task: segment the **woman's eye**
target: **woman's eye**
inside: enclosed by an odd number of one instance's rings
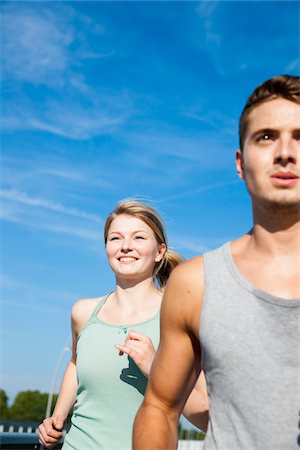
[[[146,239],[142,236],[136,236],[136,239]]]
[[[119,240],[119,237],[115,237],[117,236],[110,238],[110,242],[111,241]]]

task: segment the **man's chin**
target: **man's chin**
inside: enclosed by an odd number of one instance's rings
[[[273,213],[280,214],[280,210],[286,214],[294,214],[298,212],[299,215],[300,213],[300,198],[292,198],[289,196],[283,196],[280,198],[276,197],[278,198],[269,199],[263,198],[259,199],[259,203],[268,211]]]

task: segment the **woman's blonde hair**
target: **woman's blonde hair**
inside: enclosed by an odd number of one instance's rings
[[[166,246],[166,251],[162,260],[156,263],[154,270],[153,277],[156,278],[158,283],[161,288],[165,286],[171,272],[177,265],[184,261],[184,259],[180,254],[168,249],[167,239],[162,218],[156,209],[144,202],[131,199],[127,200],[126,199],[119,202],[114,209],[109,215],[105,223],[104,230],[104,241],[106,246],[109,227],[114,219],[121,214],[125,214],[139,219],[146,223],[153,231],[158,245],[165,244]]]

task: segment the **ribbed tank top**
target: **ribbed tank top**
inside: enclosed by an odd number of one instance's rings
[[[202,365],[206,375],[210,406],[210,420],[204,446],[204,450],[300,450],[299,412],[300,406],[300,299],[285,300],[271,295],[255,287],[238,271],[232,256],[229,242],[222,247],[204,255],[204,273],[205,279],[203,308],[200,325],[200,339],[202,350]]]
[[[98,318],[97,314],[109,295],[107,295],[100,301],[78,337],[77,350],[77,360],[76,364],[78,381],[77,397],[71,422],[71,427],[65,438],[63,450],[131,450],[133,422],[138,409],[143,399],[147,383],[147,379],[141,372],[132,359],[126,355],[120,356],[115,344],[124,342],[127,332],[131,329],[135,330],[150,337],[156,349],[159,345],[159,312],[153,317],[141,323],[127,325],[123,324],[117,325],[107,323]]]

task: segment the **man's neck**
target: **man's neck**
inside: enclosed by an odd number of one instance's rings
[[[233,258],[238,269],[245,278],[258,288],[267,293],[283,299],[296,299],[300,298],[299,270],[300,266],[300,220],[295,215],[289,214],[284,215],[276,214],[262,214],[262,210],[254,210],[254,225],[252,230],[246,235],[231,244],[231,248]]]
[[[275,210],[263,210],[260,208],[253,207],[254,226],[250,233],[252,244],[256,249],[265,254],[288,255],[292,257],[296,255],[300,255],[300,209],[288,210],[281,209]]]

